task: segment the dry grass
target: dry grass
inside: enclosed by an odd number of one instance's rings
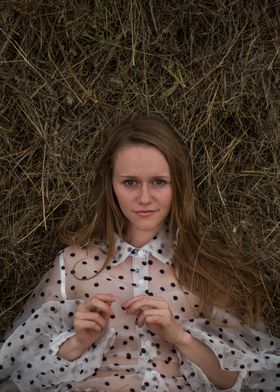
[[[279,324],[280,313],[279,294],[279,229],[280,49],[280,0],[252,0],[246,8],[242,0],[171,0],[155,1],[89,0],[1,1],[0,45],[1,79],[1,154],[0,158],[1,184],[1,290],[0,309],[2,333],[18,311],[26,297],[50,264],[56,252],[62,245],[56,240],[55,227],[73,201],[87,193],[92,164],[106,130],[114,123],[132,111],[142,111],[161,114],[172,122],[183,137],[189,149],[199,198],[214,222],[219,222],[225,235],[232,244],[243,251],[264,272],[270,275],[270,282],[275,294],[271,299],[275,307],[275,315],[267,320],[273,333],[280,335]]]

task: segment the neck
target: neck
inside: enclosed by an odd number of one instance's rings
[[[148,231],[136,231],[130,230],[128,229],[124,236],[124,240],[130,244],[137,248],[141,248],[142,247],[150,241],[151,241],[154,236],[158,233],[158,230]]]

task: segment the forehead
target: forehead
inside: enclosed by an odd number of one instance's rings
[[[160,175],[158,174],[166,175],[170,175],[169,167],[168,163],[166,159],[159,149],[152,146],[144,145],[140,144],[138,145],[128,145],[121,148],[117,152],[113,164],[113,169],[115,173],[120,174],[126,173],[124,174],[136,175],[141,174],[144,172],[149,174]]]

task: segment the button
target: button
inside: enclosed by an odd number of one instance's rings
[[[143,250],[139,250],[138,254],[139,256],[143,256],[144,255],[144,251]]]
[[[141,280],[140,278],[139,283],[141,286],[144,282],[144,280],[142,279]]]
[[[146,344],[147,347],[150,347],[151,346],[151,342],[149,341],[147,341]]]

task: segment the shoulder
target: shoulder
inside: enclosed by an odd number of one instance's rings
[[[67,247],[59,253],[62,257],[57,256],[62,260],[63,265],[64,265],[66,270],[73,270],[89,264],[97,267],[102,266],[104,262],[106,257],[106,253],[97,245],[86,247],[75,246],[71,246]]]

